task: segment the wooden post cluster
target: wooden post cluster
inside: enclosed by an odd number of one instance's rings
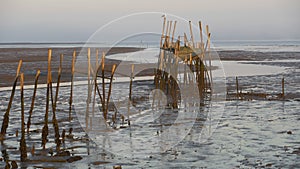
[[[114,74],[116,69],[116,65],[114,64],[111,69],[111,70],[106,69],[105,58],[105,54],[103,51],[102,56],[101,63],[99,66],[98,59],[98,51],[96,51],[96,70],[93,75],[94,79],[93,78],[94,88],[94,97],[95,99],[96,91],[99,96],[102,108],[103,116],[104,120],[107,121],[108,117],[108,113],[110,100],[112,89],[112,85]],[[98,84],[98,78],[101,78],[101,83],[102,91]],[[88,112],[86,113],[87,119],[89,119],[89,117]],[[106,83],[105,79],[106,81],[107,78],[109,81],[110,82]],[[108,91],[106,88],[108,84]],[[95,103],[93,103],[93,106],[95,106]],[[109,74],[109,75],[106,74],[110,73]],[[88,121],[85,122],[88,123]]]
[[[199,95],[203,100],[205,93],[211,92],[212,88],[211,56],[210,55],[210,40],[211,34],[210,34],[208,26],[206,26],[206,32],[207,38],[206,43],[204,43],[202,25],[199,21],[200,39],[200,43],[195,42],[193,31],[192,23],[190,20],[189,23],[190,39],[185,32],[183,38],[184,42],[182,47],[179,35],[176,41],[175,37],[175,33],[177,22],[170,21],[166,21],[166,18],[164,17],[162,32],[160,43],[160,53],[156,72],[154,81],[157,89],[164,91],[168,98],[168,105],[174,108],[178,108],[178,101],[180,97],[178,94],[179,92],[179,88],[192,88],[191,93],[195,92],[194,86],[197,86]],[[180,70],[179,64],[185,65],[184,66],[183,70]],[[172,31],[172,22],[175,24]],[[183,75],[183,80],[178,80]],[[171,38],[170,36],[170,32],[173,32]],[[208,59],[209,63],[205,63]]]

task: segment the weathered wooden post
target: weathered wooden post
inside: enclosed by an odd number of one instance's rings
[[[163,49],[164,49],[168,48],[167,44],[168,46],[168,36],[169,26],[169,22],[171,21],[167,21],[167,24],[165,36],[165,40],[163,45]]]
[[[282,81],[282,99],[285,99],[285,81],[283,76]]]
[[[203,99],[204,92],[205,86],[205,66],[203,60],[200,60],[200,98]]]
[[[106,104],[107,102],[106,106],[106,110],[105,108],[106,111],[106,114],[108,114],[108,109],[111,93],[112,87],[113,77],[116,69],[116,65],[114,64],[112,68],[112,70],[110,80],[109,89]]]
[[[22,162],[26,161],[27,157],[26,143],[25,138],[25,124],[24,107],[24,75],[23,72],[20,76],[20,83],[21,99],[21,135],[20,146],[20,150],[21,158],[20,158]]]
[[[129,100],[132,101],[132,84],[133,80],[134,76],[133,78],[134,68],[134,64],[132,64],[131,71],[130,81],[129,92]]]
[[[49,108],[49,104],[50,98],[49,100],[50,95],[51,81],[51,64],[52,50],[50,49],[48,49],[48,68],[47,85],[46,102],[46,110],[44,120],[44,125],[42,131],[42,145],[44,150],[46,147],[48,132],[48,118]]]
[[[203,29],[202,31],[202,25],[201,21],[199,21],[199,25],[200,35],[200,44],[201,52],[204,52],[204,48],[203,37],[203,31],[202,33]]]
[[[7,109],[6,108],[6,113],[4,114],[1,130],[1,134],[3,138],[6,133],[6,131],[8,127],[9,121],[9,115],[11,107],[15,92],[15,87],[16,89],[17,82],[19,78],[19,75],[22,64],[22,60],[20,60],[18,66],[14,82],[10,98]]]
[[[192,25],[191,21],[189,21],[189,25],[191,37],[192,44],[192,48],[195,48],[194,39],[193,33],[192,30]]]
[[[239,98],[239,88],[238,77],[236,77],[236,96],[238,100]]]
[[[37,89],[38,81],[40,74],[40,70],[37,70],[36,76],[35,77],[35,81],[34,90],[32,98],[31,105],[29,113],[29,115],[27,123],[27,133],[29,133],[31,122],[32,113],[34,108],[34,105],[36,94]]]
[[[56,150],[59,151],[60,149],[60,143],[61,145],[60,139],[59,128],[58,123],[56,117],[56,106],[58,97],[60,81],[62,69],[63,55],[62,53],[60,56],[60,63],[58,72],[58,76],[56,90],[55,98],[52,110],[53,112],[52,121],[55,134],[55,136]]]
[[[175,33],[175,32],[177,21],[174,21],[174,26],[172,35],[172,39],[171,42],[173,48],[173,44]]]
[[[163,43],[162,45],[163,42],[164,37],[165,39],[164,32],[164,31],[166,23],[166,17],[164,16],[163,26],[161,38],[160,43],[160,48],[163,48]]]
[[[171,46],[170,44],[171,40],[171,36],[170,38],[171,34],[172,24],[174,22],[170,21],[169,24],[170,24],[168,34],[168,39],[167,44],[168,42],[168,48],[172,47]]]
[[[210,84],[211,94],[213,91],[213,86],[212,71],[212,60],[210,51],[210,47],[211,33],[209,31],[209,27],[210,26],[206,25],[207,37],[207,49],[206,49],[209,56],[209,74],[210,72],[209,76],[209,80],[210,82],[209,86]]]

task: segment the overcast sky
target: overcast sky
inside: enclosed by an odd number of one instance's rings
[[[277,40],[300,39],[300,1],[296,0],[196,0],[113,0],[1,0],[0,5],[0,42],[65,42],[76,41],[84,42],[96,31],[102,26],[114,19],[137,12],[160,12],[173,14],[196,22],[200,20],[208,24],[215,40]],[[145,27],[151,27],[154,22],[146,18],[142,21],[141,25]],[[124,25],[124,29],[128,29],[135,28],[135,25]],[[161,23],[161,18],[157,17],[157,20]],[[150,18],[156,20],[156,16]],[[162,25],[157,25],[160,29]]]

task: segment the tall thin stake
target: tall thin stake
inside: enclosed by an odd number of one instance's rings
[[[162,44],[164,36],[164,31],[166,23],[166,17],[164,16],[163,26],[161,38],[160,43],[160,48],[164,47],[162,45]]]
[[[195,47],[194,42],[194,38],[192,30],[192,25],[191,21],[189,21],[189,25],[191,37],[192,45],[193,49]]]
[[[56,93],[54,102],[53,106],[54,104],[52,111],[53,109],[53,115],[52,120],[55,133],[55,137],[56,149],[58,152],[60,149],[60,145],[61,143],[59,137],[60,139],[59,128],[58,123],[56,117],[56,106],[58,98],[59,88],[61,75],[62,69],[63,54],[61,54],[60,57],[60,63],[58,72],[58,76],[56,89]]]
[[[282,81],[282,99],[286,98],[285,97],[285,81],[283,76]]]
[[[50,49],[48,49],[48,68],[47,85],[46,102],[46,110],[44,120],[44,125],[42,131],[42,143],[43,149],[45,149],[47,141],[48,131],[48,118],[49,108],[49,104],[50,98],[49,100],[50,94],[50,90],[52,81],[51,78],[51,64],[52,50]]]
[[[236,94],[237,100],[239,97],[239,88],[238,77],[236,77]]]
[[[106,115],[107,113],[109,104],[111,93],[113,78],[116,68],[116,65],[114,64],[112,68],[112,71],[110,79],[109,91],[108,92],[106,108],[105,111],[106,109]]]
[[[22,64],[22,60],[20,60],[18,66],[14,82],[10,98],[8,106],[6,110],[6,113],[4,114],[1,130],[1,134],[3,137],[6,133],[7,127],[8,129],[9,119],[9,115],[11,107],[15,92],[15,87],[16,89],[17,82],[19,78],[19,75]]]
[[[174,26],[172,36],[171,44],[173,45],[174,38],[175,34],[175,32],[177,21],[174,21]]]
[[[130,83],[129,97],[130,102],[132,99],[132,84],[133,80],[134,76],[133,78],[134,68],[134,64],[132,64],[131,70]]]
[[[26,143],[25,138],[25,124],[24,107],[24,75],[23,72],[20,76],[20,83],[21,99],[21,133],[20,148],[21,160],[22,162],[26,161],[27,157]]]

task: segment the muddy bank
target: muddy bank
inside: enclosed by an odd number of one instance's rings
[[[0,87],[11,86],[14,80],[17,66],[20,59],[24,61],[21,70],[24,74],[25,78],[25,85],[33,84],[36,72],[40,68],[41,72],[39,83],[45,83],[47,76],[47,66],[48,48],[0,48],[0,65],[1,69],[0,76]],[[70,81],[71,66],[72,60],[72,56],[74,49],[77,53],[77,56],[80,52],[87,53],[87,48],[80,48],[52,48],[52,70],[53,80],[55,83],[59,65],[60,55],[62,54],[64,55],[62,72],[61,81],[66,82]],[[124,53],[133,52],[141,50],[141,48],[129,47],[115,47],[110,49],[108,48],[99,48],[99,59],[104,51],[108,55],[119,53]],[[121,62],[116,60],[110,59],[106,59],[106,64],[117,64]],[[96,48],[91,48],[91,56],[95,56],[96,52]]]

